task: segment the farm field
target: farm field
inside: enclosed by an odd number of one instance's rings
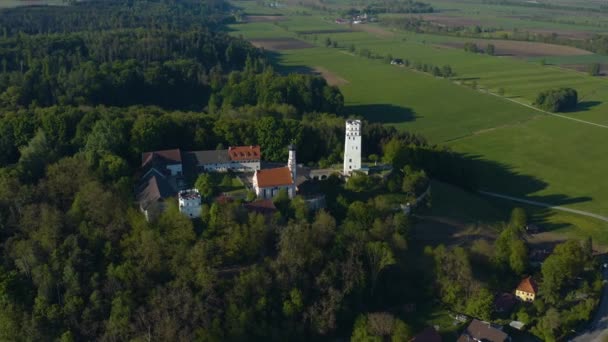
[[[63,5],[66,3],[62,0],[2,0],[0,3],[0,8],[9,8],[21,6],[47,5]]]
[[[280,71],[331,74],[344,94],[347,114],[360,115],[371,121],[381,122],[401,129],[423,134],[433,143],[443,144],[479,160],[483,171],[478,177],[482,189],[602,214],[608,213],[608,184],[601,179],[608,172],[608,165],[599,146],[605,146],[608,141],[608,128],[594,125],[608,125],[608,79],[550,65],[541,66],[536,60],[540,56],[490,56],[465,52],[461,49],[442,46],[447,43],[462,44],[468,39],[390,31],[374,25],[366,25],[365,30],[350,31],[348,26],[333,24],[325,13],[305,16],[291,14],[279,23],[263,22],[230,25],[230,30],[249,39],[298,39],[315,47],[294,49],[277,49],[270,54]],[[608,223],[596,219],[545,209],[530,208],[537,219],[566,236],[585,236],[589,234],[607,244],[601,230],[608,228]],[[583,122],[551,116],[511,101],[531,104],[539,91],[567,85],[577,89],[582,100],[582,110],[563,115]],[[349,51],[350,44],[358,49],[365,48],[380,56],[389,54],[415,62],[440,66],[449,64],[458,75],[450,81],[385,63],[380,59],[369,59],[357,56]],[[541,56],[548,63],[579,63],[586,60],[608,60],[603,56],[564,49],[558,46],[547,56]],[[337,41],[339,48],[326,48],[323,43],[326,38]],[[505,98],[486,93],[503,91]],[[498,205],[511,207],[516,204],[497,201]]]

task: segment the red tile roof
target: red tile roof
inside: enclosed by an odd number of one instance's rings
[[[179,149],[173,149],[169,150],[166,150],[147,152],[142,153],[142,168],[153,161],[161,161],[167,163],[181,163],[182,159],[181,157],[181,153]]]
[[[260,199],[262,200],[257,200],[250,203],[244,204],[244,207],[249,211],[250,211],[262,214],[272,214],[277,211],[277,210],[272,200],[268,199]]]
[[[516,290],[522,291],[523,292],[536,294],[537,292],[537,285],[535,281],[529,276],[521,281]]]
[[[260,146],[236,146],[234,147],[229,147],[229,150],[228,150],[230,158],[233,161],[256,160],[260,160]]]
[[[293,185],[293,181],[290,169],[287,167],[283,167],[279,168],[267,169],[256,171],[256,178],[258,187],[263,188],[280,186]]]

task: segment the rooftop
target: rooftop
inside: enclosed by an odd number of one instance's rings
[[[142,180],[136,190],[136,198],[142,208],[147,209],[149,205],[153,203],[175,194],[175,190],[171,186],[165,177],[155,169],[152,169]]]
[[[189,160],[197,165],[214,164],[224,164],[230,162],[230,157],[227,150],[208,150],[204,151],[194,151],[186,152]]]
[[[537,291],[538,288],[536,282],[529,276],[521,281],[516,290],[528,293],[531,293],[536,294],[538,290]]]
[[[229,147],[228,151],[229,157],[232,161],[255,160],[260,160],[261,156],[260,150],[260,146],[237,146],[233,147]]]
[[[257,181],[258,187],[262,188],[282,186],[293,185],[293,181],[290,169],[287,167],[282,167],[278,168],[266,169],[256,171],[255,176]]]
[[[471,342],[476,341],[499,342],[503,342],[508,340],[508,335],[504,332],[503,332],[499,326],[495,326],[489,323],[480,321],[474,318],[469,325],[465,330],[460,336],[456,342]]]
[[[244,204],[244,206],[248,211],[255,212],[261,214],[272,214],[276,212],[277,210],[272,200],[268,199],[260,199],[262,200],[257,200],[250,203],[248,203]]]
[[[142,153],[142,162],[141,166],[144,167],[150,164],[155,163],[164,163],[168,164],[181,163],[182,159],[180,149],[169,149],[171,150],[166,150],[146,152]]]
[[[183,190],[178,193],[179,198],[182,199],[190,200],[191,199],[199,199],[202,197],[197,189],[189,189],[187,190]]]

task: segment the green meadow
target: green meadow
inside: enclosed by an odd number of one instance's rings
[[[442,43],[466,39],[399,32],[376,31],[372,32],[326,32],[348,29],[346,25],[333,24],[327,14],[310,15],[291,15],[278,25],[269,22],[230,25],[231,33],[250,39],[271,38],[298,38],[316,46],[312,48],[269,52],[280,70],[286,72],[312,72],[314,68],[322,67],[345,81],[339,86],[345,97],[346,113],[424,135],[433,143],[445,145],[476,160],[480,164],[479,184],[482,189],[587,211],[608,216],[608,182],[602,177],[608,173],[608,161],[602,150],[608,143],[608,128],[591,124],[608,125],[608,79],[588,76],[584,73],[527,60],[468,53],[460,49],[444,47]],[[530,208],[537,220],[568,236],[593,235],[597,241],[608,242],[603,233],[608,223],[594,219],[545,209]],[[581,110],[563,115],[583,122],[548,115],[512,101],[530,104],[541,90],[566,86],[577,89],[581,100]],[[458,75],[451,80],[435,77],[406,68],[389,65],[382,58],[368,59],[350,53],[348,48],[353,44],[357,50],[364,48],[377,55],[399,57],[415,62],[441,66],[449,64]],[[595,58],[602,60],[603,56],[546,56],[548,63],[554,58]],[[327,37],[338,42],[339,48],[326,48],[323,43]],[[517,204],[501,201],[500,205],[509,207]],[[505,98],[487,93],[500,91]]]
[[[8,8],[21,6],[44,5],[65,5],[66,1],[62,0],[34,0],[30,1],[18,0],[4,0],[0,1],[0,8]]]

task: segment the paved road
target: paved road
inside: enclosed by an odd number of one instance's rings
[[[586,342],[590,341],[595,342],[602,342],[608,339],[608,282],[604,286],[599,306],[594,318],[590,324],[589,328],[584,332],[573,339],[572,342]],[[608,280],[608,269],[604,268],[603,273],[603,277],[605,281]]]
[[[556,206],[548,203],[541,202],[510,196],[496,193],[484,191],[477,191],[481,194],[498,198],[505,199],[517,202],[538,206],[577,214],[584,216],[591,217],[607,222],[608,222],[608,217],[593,213],[564,207],[560,206]]]

